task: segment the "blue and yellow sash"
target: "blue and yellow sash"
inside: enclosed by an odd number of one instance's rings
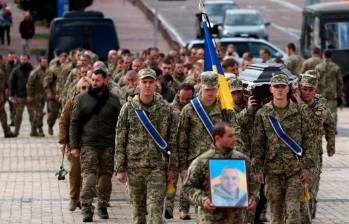
[[[167,144],[165,140],[163,139],[159,133],[155,128],[148,117],[144,111],[145,110],[137,109],[136,108],[135,112],[139,120],[143,126],[147,131],[154,141],[159,147],[160,149],[168,155],[172,154],[169,152],[171,151],[166,150],[167,146]]]
[[[277,118],[273,117],[274,116],[269,116],[269,120],[274,130],[277,135],[291,150],[293,152],[298,156],[302,156],[302,152],[303,152],[302,148],[290,137],[284,132],[280,123]]]
[[[213,137],[212,135],[214,128],[214,126],[212,122],[202,106],[200,100],[197,98],[195,98],[191,100],[191,104],[193,105],[194,109],[199,117],[201,121],[205,127],[210,136]]]

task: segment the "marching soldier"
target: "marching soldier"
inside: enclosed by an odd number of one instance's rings
[[[315,69],[316,66],[322,62],[321,55],[321,50],[319,48],[315,47],[312,50],[312,56],[304,61],[302,67],[301,72],[302,74],[309,70],[311,70]]]
[[[296,48],[294,44],[293,43],[289,43],[285,49],[286,53],[287,51],[288,56],[287,61],[286,59],[285,64],[288,70],[293,74],[297,76],[301,73],[301,71],[304,59],[300,56],[301,55],[296,54]]]
[[[166,181],[170,182],[173,181],[173,174],[177,169],[177,164],[176,141],[174,133],[176,128],[171,107],[164,101],[160,95],[156,94],[156,74],[154,70],[150,69],[142,69],[139,73],[139,95],[129,99],[123,106],[121,110],[117,125],[116,146],[115,158],[118,181],[124,183],[127,181],[130,199],[132,207],[133,224],[142,224],[146,223],[163,224],[163,218],[162,218],[166,187]]]
[[[186,177],[188,167],[195,158],[207,151],[212,143],[212,135],[213,125],[223,120],[224,118],[217,100],[218,82],[218,75],[209,71],[201,73],[201,83],[200,96],[191,100],[191,103],[185,106],[181,111],[178,131],[179,157],[179,167],[182,178]],[[235,115],[232,110],[228,115],[229,122],[235,127],[238,127],[235,119]]]
[[[309,183],[310,176],[309,171],[314,165],[313,134],[310,129],[308,117],[305,107],[294,103],[288,99],[289,86],[288,77],[282,74],[277,74],[272,77],[270,90],[273,96],[273,100],[262,107],[256,114],[252,149],[255,161],[254,165],[261,183],[266,183],[268,187],[266,191],[271,210],[271,224],[287,223],[301,223],[300,200],[303,190],[303,184]]]
[[[210,188],[208,168],[208,159],[244,159],[247,161],[249,198],[248,210],[252,210],[255,208],[258,197],[258,186],[257,179],[253,171],[249,158],[240,152],[239,152],[234,149],[235,141],[235,130],[228,123],[220,122],[215,125],[212,135],[214,139],[214,145],[212,144],[207,151],[195,159],[191,164],[188,171],[188,176],[183,186],[183,190],[191,202],[198,206],[198,214],[197,223],[202,224],[214,224],[218,223],[231,224],[239,224],[243,223],[243,210],[239,209],[225,208],[217,208],[213,207],[210,195]]]
[[[177,125],[179,122],[180,113],[184,106],[188,104],[193,97],[195,91],[193,86],[189,84],[185,83],[179,87],[179,88],[178,92],[175,97],[172,103],[170,104],[174,112],[174,116],[175,122]],[[179,175],[179,173],[175,173],[174,176],[173,184],[175,188],[174,192],[170,193],[167,193],[165,212],[165,218],[170,219],[174,218],[173,217],[174,205],[174,201],[177,188],[176,188]],[[190,205],[188,200],[184,197],[183,193],[181,190],[180,197],[180,203],[179,201],[180,209],[180,219],[185,220],[190,220],[191,218],[189,214],[189,209]],[[183,184],[184,179],[181,175],[181,180]]]
[[[320,77],[318,93],[327,99],[327,106],[330,110],[335,120],[335,124],[337,125],[337,109],[338,99],[342,97],[343,85],[343,80],[341,72],[340,67],[332,61],[332,52],[326,49],[323,53],[323,62],[316,66],[315,70],[319,73]]]
[[[39,64],[31,73],[28,80],[27,85],[28,103],[31,103],[33,108],[33,128],[32,136],[43,137],[44,137],[44,133],[42,128],[43,126],[43,121],[45,101],[43,82],[46,74],[46,70],[48,65],[48,62],[46,58],[42,57],[39,60]]]
[[[301,75],[301,79],[299,83],[299,93],[295,97],[299,103],[302,103],[306,104],[311,122],[310,124],[312,130],[315,135],[313,142],[316,145],[314,157],[315,167],[311,169],[311,182],[310,186],[311,192],[311,201],[310,205],[312,218],[315,218],[316,210],[316,200],[319,187],[320,176],[322,167],[322,156],[323,152],[322,147],[322,137],[324,134],[327,141],[327,153],[329,157],[333,156],[335,152],[335,123],[330,111],[326,106],[326,100],[321,96],[316,94],[318,83],[317,77],[311,75],[305,74]],[[307,210],[303,205],[302,210],[302,224],[310,223],[310,219],[309,219]]]

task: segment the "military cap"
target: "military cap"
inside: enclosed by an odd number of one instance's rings
[[[93,68],[93,73],[102,73],[106,75],[109,73],[108,70],[107,66],[103,63],[99,64]]]
[[[320,74],[315,70],[309,70],[305,72],[304,75],[310,75],[316,77],[318,80],[320,78]]]
[[[316,76],[311,75],[307,74],[303,74],[301,77],[300,83],[303,87],[304,86],[310,87],[317,88],[318,82],[318,80]]]
[[[284,74],[275,74],[271,79],[271,85],[274,85],[272,84],[276,85],[278,84],[287,85],[289,84],[288,77]]]
[[[218,75],[211,71],[208,71],[201,73],[200,78],[202,87],[203,86],[206,86],[202,88],[206,88],[209,89],[218,88]]]
[[[139,79],[143,79],[149,77],[155,79],[156,79],[156,73],[153,69],[149,69],[148,68],[144,69],[141,69],[138,73],[138,75]]]
[[[243,89],[243,84],[241,80],[237,79],[229,79],[228,81],[229,87],[231,92],[236,91],[243,90],[244,88]]]

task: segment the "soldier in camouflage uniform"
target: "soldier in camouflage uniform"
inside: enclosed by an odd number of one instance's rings
[[[236,78],[232,78],[228,80],[229,87],[231,92],[234,104],[234,109],[236,113],[240,113],[241,111],[247,107],[247,103],[244,98],[244,89],[242,81]]]
[[[327,99],[327,106],[330,110],[335,120],[337,126],[337,103],[338,98],[342,97],[343,92],[343,80],[341,72],[340,67],[332,61],[332,54],[330,50],[325,50],[323,54],[323,62],[316,66],[315,70],[319,73],[320,77],[318,93]]]
[[[301,73],[301,71],[304,59],[299,55],[296,54],[296,48],[294,44],[293,43],[289,43],[285,49],[286,53],[287,51],[288,56],[287,61],[286,59],[285,64],[288,70],[293,74],[297,76]]]
[[[9,87],[9,81],[10,75],[15,67],[18,65],[18,60],[15,52],[9,52],[7,58],[7,62],[5,66],[6,72],[6,82]],[[10,116],[11,122],[10,126],[14,126],[15,122],[15,112],[16,114],[15,104],[10,101],[7,98],[8,104],[9,102],[10,112]]]
[[[212,138],[206,129],[195,110],[192,104],[188,104],[181,110],[178,133],[179,155],[179,167],[182,177],[185,177],[189,166],[192,161],[201,154],[207,151],[212,143]],[[218,75],[211,72],[203,72],[201,75],[201,86],[199,99],[205,111],[213,124],[217,123],[223,120],[222,110],[220,108],[216,96],[218,89]],[[233,111],[229,112],[229,121],[233,126],[237,128],[237,122]]]
[[[210,146],[207,151],[195,159],[191,164],[188,171],[188,176],[183,186],[183,190],[191,202],[198,206],[198,214],[197,223],[202,224],[214,224],[218,223],[231,224],[240,224],[244,223],[244,211],[240,209],[226,208],[215,208],[212,204],[210,190],[208,162],[209,159],[244,159],[247,163],[248,190],[249,200],[248,209],[252,210],[255,208],[258,197],[258,182],[251,166],[249,158],[240,152],[239,152],[234,149],[235,137],[235,133],[233,128],[228,123],[221,123],[216,124],[213,132],[213,136],[215,144]]]
[[[132,224],[163,224],[163,218],[162,218],[166,187],[166,181],[173,182],[173,173],[177,171],[177,151],[175,137],[176,125],[173,118],[173,113],[171,107],[164,101],[160,95],[155,93],[156,87],[156,74],[154,70],[150,69],[142,69],[139,73],[139,95],[129,99],[124,105],[121,110],[117,125],[116,146],[115,158],[117,170],[117,179],[123,183],[127,181],[131,207],[132,205]],[[167,143],[167,150],[171,151],[170,157],[160,149],[137,117],[136,112],[137,109],[144,110],[153,126]]]
[[[59,101],[59,97],[57,94],[57,87],[56,89],[58,77],[61,75],[62,69],[62,65],[66,62],[66,58],[63,53],[60,56],[58,61],[48,68],[47,72],[43,81],[43,86],[46,93],[47,105],[48,116],[47,119],[48,129],[48,133],[49,135],[53,135],[53,127],[59,115],[59,111],[61,106],[61,104]]]
[[[42,128],[43,126],[43,119],[44,113],[45,99],[43,83],[46,73],[47,65],[48,67],[48,62],[46,58],[42,57],[39,60],[39,64],[31,73],[28,80],[27,85],[28,103],[32,103],[33,111],[33,126],[34,130],[33,131],[32,136],[43,137],[44,137],[44,133]]]
[[[111,181],[114,165],[115,141],[115,128],[121,106],[118,97],[111,92],[107,85],[108,81],[108,72],[105,66],[95,68],[91,80],[91,84],[87,92],[82,93],[76,97],[71,115],[71,119],[69,131],[69,141],[72,155],[76,158],[80,156],[81,164],[81,171],[83,180],[80,198],[82,209],[83,222],[91,222],[93,219],[93,209],[92,202],[97,190],[98,204],[98,216],[103,219],[109,219],[107,208],[110,190],[112,186]]]
[[[304,61],[302,67],[301,72],[302,74],[309,70],[314,70],[316,66],[322,62],[321,55],[321,50],[319,48],[315,47],[312,50],[312,56]]]
[[[253,141],[252,145],[255,168],[261,183],[265,182],[268,187],[266,192],[271,211],[271,224],[277,224],[284,223],[285,219],[287,224],[296,223],[301,223],[300,203],[300,199],[302,195],[303,184],[309,183],[310,175],[309,171],[314,165],[314,148],[313,144],[314,136],[310,128],[308,116],[305,107],[294,103],[287,98],[289,87],[288,77],[283,74],[277,74],[272,77],[270,90],[273,96],[273,100],[262,107],[256,114]],[[302,156],[298,157],[284,141],[279,137],[271,124],[270,115],[278,120],[286,134],[303,149]]]
[[[8,87],[7,84],[5,71],[2,69],[0,69],[0,120],[4,135],[5,138],[10,137],[15,137],[7,123],[7,116],[4,106],[5,108],[5,89],[9,88]]]
[[[180,113],[184,106],[188,104],[193,97],[195,91],[192,85],[185,83],[179,87],[179,88],[178,92],[175,97],[173,102],[170,104],[174,112],[174,122],[178,124],[179,122]],[[175,188],[174,192],[167,192],[165,211],[165,218],[169,219],[173,218],[174,204],[175,197],[177,188],[177,183],[179,175],[178,171],[177,173],[174,174],[174,178],[173,183]],[[184,197],[183,193],[181,190],[180,197],[179,205],[180,207],[180,219],[186,220],[190,220],[191,218],[189,214],[189,209],[190,205],[188,200]],[[183,184],[184,179],[183,175],[182,177],[181,175],[181,181]]]
[[[303,103],[306,104],[311,122],[311,129],[315,135],[315,139],[313,139],[313,143],[316,145],[315,150],[316,150],[314,156],[315,167],[311,169],[311,182],[310,186],[311,194],[311,199],[310,206],[311,210],[312,218],[315,218],[316,208],[316,200],[319,187],[320,176],[322,167],[322,156],[323,152],[322,147],[322,137],[324,134],[327,141],[327,153],[330,157],[334,155],[335,151],[335,125],[334,120],[329,110],[326,106],[326,100],[320,95],[316,95],[317,88],[318,84],[318,80],[316,76],[305,74],[301,76],[299,91],[299,95],[295,97],[299,103]],[[303,204],[302,211],[302,224],[310,223],[308,215],[307,209]]]
[[[183,84],[186,78],[186,74],[184,72],[184,66],[182,61],[177,61],[175,64],[174,68],[174,72],[172,76],[173,78],[173,87],[175,90],[176,91],[178,90],[180,85]]]

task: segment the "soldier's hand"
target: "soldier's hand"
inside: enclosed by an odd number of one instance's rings
[[[251,199],[249,199],[249,201],[248,205],[247,210],[253,211],[257,210],[256,209],[257,204],[255,200]]]
[[[27,97],[27,103],[30,104],[33,102],[33,97]]]
[[[64,144],[59,144],[59,149],[63,155],[65,153],[65,149],[66,145]]]
[[[9,101],[15,104],[16,102],[16,97],[14,97],[10,96],[9,99]]]
[[[126,172],[117,172],[116,177],[117,180],[122,183],[126,183],[127,179],[127,175]]]
[[[310,181],[310,174],[308,170],[307,169],[303,169],[301,172],[300,179],[303,185],[304,184],[309,183]]]
[[[214,208],[213,206],[210,199],[208,198],[206,198],[203,203],[203,206],[205,210],[210,211],[214,211],[215,210],[215,206]]]
[[[78,149],[71,149],[70,153],[71,153],[73,157],[78,158],[80,155],[80,150]]]
[[[186,179],[187,175],[187,170],[183,170],[180,172],[180,176],[182,181]]]
[[[263,173],[259,173],[258,176],[258,177],[260,184],[265,184],[265,178]]]
[[[174,172],[172,170],[168,170],[167,175],[167,182],[169,182],[173,181],[174,177]]]
[[[252,96],[251,95],[248,99],[248,110],[250,111],[254,111],[258,106],[258,101]]]

